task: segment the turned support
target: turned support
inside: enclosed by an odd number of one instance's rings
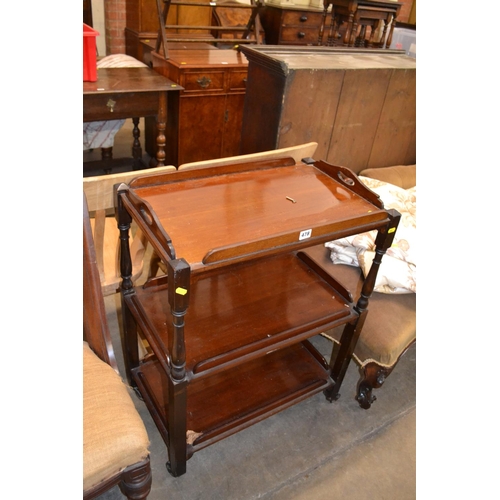
[[[324,392],[326,397],[330,401],[337,400],[340,396],[339,391],[364,323],[368,312],[368,307],[369,299],[374,289],[378,272],[383,256],[392,244],[400,220],[401,214],[395,210],[388,210],[389,220],[388,224],[379,230],[375,242],[376,247],[375,254],[371,268],[363,283],[362,289],[355,308],[359,315],[355,321],[346,325],[342,334],[340,341],[340,346],[334,359],[333,351],[332,358],[330,362],[331,374],[335,384]]]
[[[165,150],[166,144],[166,134],[165,136],[167,117],[167,98],[165,92],[159,92],[159,109],[157,117],[157,140],[156,167],[165,166],[165,162],[166,154]]]
[[[119,231],[119,238],[120,272],[122,280],[120,285],[124,335],[123,344],[124,357],[126,376],[129,383],[132,387],[136,388],[136,384],[132,377],[131,370],[139,365],[139,355],[137,339],[137,325],[133,317],[125,303],[125,296],[134,293],[132,278],[132,261],[130,252],[129,235],[132,218],[124,206],[122,201],[121,194],[129,189],[125,183],[114,187],[115,218],[116,218]]]
[[[166,466],[172,476],[177,477],[186,472],[187,450],[186,436],[187,428],[187,393],[186,356],[184,332],[184,317],[188,308],[190,292],[190,265],[183,259],[167,260],[168,290],[168,299],[172,316],[172,321],[169,333],[170,370],[168,388],[168,439],[169,461]]]

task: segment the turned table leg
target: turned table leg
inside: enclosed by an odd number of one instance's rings
[[[166,141],[166,135],[165,135],[167,116],[167,99],[166,92],[159,92],[159,108],[157,118],[157,148],[156,159],[157,161],[156,166],[165,166],[165,161],[166,155],[165,151]]]

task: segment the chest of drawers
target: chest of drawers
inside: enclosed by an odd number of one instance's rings
[[[322,9],[307,7],[284,8],[279,6],[267,6],[261,13],[261,21],[265,31],[267,45],[317,45],[319,30],[322,20]],[[326,25],[330,24],[330,14],[327,15]]]

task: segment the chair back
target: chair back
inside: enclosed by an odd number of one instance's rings
[[[313,156],[317,148],[318,144],[317,142],[311,142],[305,144],[289,147],[268,151],[217,159],[196,162],[186,163],[179,166],[177,170],[183,170],[197,168],[205,168],[228,165],[238,162],[246,162],[287,157],[292,157],[296,163],[301,161],[304,158]]]
[[[107,319],[97,264],[96,255],[93,240],[87,201],[84,193],[83,198],[83,332],[84,340],[87,341],[90,347],[99,358],[111,366],[118,372],[118,369],[114,355]]]
[[[177,171],[174,166],[160,167],[129,172],[83,178],[83,188],[87,201],[95,249],[97,266],[104,296],[112,294],[118,291],[121,278],[119,268],[119,233],[114,215],[114,209],[113,188],[115,184],[128,183],[137,176]],[[138,228],[131,240],[131,254],[133,267],[132,272],[132,279],[136,280],[142,274],[144,253],[146,249],[146,243]]]

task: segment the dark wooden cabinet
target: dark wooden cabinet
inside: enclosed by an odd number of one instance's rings
[[[120,227],[124,340],[124,351],[128,381],[138,388],[168,448],[168,469],[174,477],[186,473],[186,462],[194,453],[230,435],[323,391],[329,401],[335,400],[365,318],[369,300],[383,255],[391,244],[401,215],[397,211],[384,209],[381,201],[347,170],[318,161],[313,164],[295,163],[292,157],[206,169],[190,169],[136,178],[127,186],[121,185],[117,194],[117,219]],[[339,237],[378,229],[376,256],[364,284],[361,297],[356,303],[345,287],[330,276],[301,250]],[[144,286],[134,287],[129,275],[130,257],[127,241],[131,219],[136,222],[167,267],[167,275],[150,279]],[[328,329],[342,325],[344,329],[339,350],[333,350],[330,363],[316,350],[308,339]],[[138,356],[138,333],[140,329],[154,352],[142,360]]]
[[[178,112],[168,113],[171,120],[167,125],[166,135],[167,153],[166,163],[178,166],[184,163],[238,155],[240,151],[241,133],[248,63],[245,56],[234,50],[198,50],[187,49],[183,50],[170,50],[168,59],[153,51],[151,55],[154,70],[183,87],[180,95]],[[150,156],[155,157],[154,142],[150,132],[152,121],[146,121],[146,149]]]
[[[241,51],[249,58],[248,82],[244,108],[241,153],[246,154],[286,147],[313,141],[318,142],[317,155],[332,163],[345,166],[357,172],[365,168],[404,164],[414,164],[416,160],[416,61],[401,51],[382,49],[354,49],[347,48],[262,46],[242,47]]]
[[[261,20],[266,36],[266,43],[272,45],[317,45],[319,32],[323,14],[322,9],[309,7],[310,8],[296,6],[292,7],[271,6],[267,5],[263,10],[261,14]],[[330,24],[330,14],[328,14],[326,23]]]

